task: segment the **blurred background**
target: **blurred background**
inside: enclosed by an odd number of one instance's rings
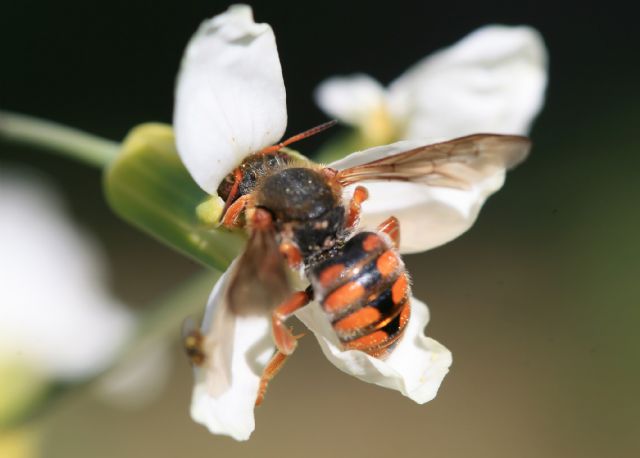
[[[257,20],[274,26],[288,94],[289,133],[296,133],[326,120],[310,96],[316,85],[330,75],[362,71],[388,83],[420,58],[487,23],[530,24],[542,32],[550,54],[550,71],[546,105],[531,134],[535,145],[531,158],[509,176],[505,188],[489,200],[474,228],[451,244],[406,259],[416,281],[415,294],[428,303],[433,317],[426,331],[453,351],[454,363],[435,400],[420,407],[397,393],[360,382],[338,371],[324,359],[315,341],[308,337],[270,388],[265,404],[256,412],[257,431],[247,444],[211,434],[188,417],[192,374],[177,342],[181,327],[176,323],[171,378],[157,400],[137,409],[120,409],[86,394],[54,406],[43,419],[42,457],[308,456],[579,457],[634,457],[640,455],[640,239],[640,203],[638,121],[640,117],[640,43],[636,16],[612,2],[410,2],[394,1],[383,5],[325,0],[318,2],[252,2]],[[180,57],[189,37],[203,19],[226,9],[228,1],[114,1],[106,2],[24,0],[0,6],[0,108],[48,118],[119,141],[138,122],[171,120],[174,81]],[[77,223],[95,236],[108,256],[111,287],[119,299],[135,308],[154,301],[202,268],[125,224],[112,214],[102,198],[101,176],[98,170],[36,151],[0,143],[0,164],[34,168],[60,188]],[[299,148],[310,153],[322,142],[316,137]]]

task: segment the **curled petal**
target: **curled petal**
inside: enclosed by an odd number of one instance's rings
[[[317,104],[330,116],[350,125],[359,126],[367,124],[375,113],[386,108],[386,89],[377,81],[365,74],[355,74],[350,76],[340,77],[332,77],[321,83],[315,91],[315,97]]]
[[[233,315],[227,306],[225,298],[230,276],[229,272],[234,268],[235,262],[220,279],[213,290],[207,305],[202,327],[206,360],[204,365],[194,370],[195,382],[192,396],[191,415],[195,421],[206,426],[212,433],[229,435],[237,440],[247,440],[255,428],[254,407],[259,388],[261,374],[274,351],[271,336],[270,315]]]
[[[214,194],[222,179],[249,154],[277,142],[283,135],[287,122],[285,89],[273,31],[268,24],[256,24],[253,20],[251,8],[245,5],[233,5],[224,13],[204,22],[189,43],[185,52],[177,83],[174,116],[174,125],[178,150],[185,165],[197,183],[210,194]]]
[[[386,358],[382,359],[373,357],[363,352],[355,350],[343,351],[319,303],[313,303],[296,313],[297,317],[314,333],[325,355],[329,361],[341,370],[366,382],[396,390],[418,403],[425,403],[434,398],[442,381],[452,362],[451,352],[434,340],[424,335],[424,328],[429,320],[428,306],[413,297],[411,303],[411,318],[401,340]]]
[[[363,203],[360,224],[365,229],[372,230],[391,215],[399,219],[401,228],[400,253],[413,253],[427,250],[449,242],[463,233],[473,225],[483,204],[490,195],[502,187],[505,177],[504,166],[495,168],[493,173],[473,182],[467,189],[459,189],[431,186],[422,184],[396,181],[369,181],[361,183],[369,190],[369,199]],[[414,140],[399,142],[354,153],[339,161],[333,162],[330,166],[339,170],[403,152],[430,142]],[[346,198],[353,192],[355,184],[346,188]]]
[[[453,137],[479,132],[521,134],[527,132],[534,117],[539,111],[542,105],[547,78],[546,73],[547,58],[543,40],[536,30],[525,26],[513,27],[494,25],[480,28],[449,48],[439,51],[418,63],[390,85],[390,108],[396,118],[405,122],[404,138]]]

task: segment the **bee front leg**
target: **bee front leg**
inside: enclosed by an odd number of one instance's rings
[[[235,228],[242,225],[238,222],[239,215],[244,211],[248,204],[251,194],[245,194],[239,198],[228,207],[224,213],[221,218],[220,224],[225,227],[230,229]]]
[[[368,192],[366,188],[362,186],[357,186],[351,199],[349,206],[349,211],[346,224],[348,229],[354,229],[359,220],[361,208],[361,204],[368,199]]]
[[[297,341],[302,335],[294,336],[291,331],[285,325],[286,320],[294,314],[300,308],[308,304],[312,297],[312,292],[309,287],[307,290],[294,293],[291,298],[284,302],[275,309],[272,316],[272,328],[274,341],[278,349],[263,371],[261,378],[259,390],[255,405],[259,405],[262,403],[268,384],[279,371],[287,360],[288,356],[293,353],[297,345]]]

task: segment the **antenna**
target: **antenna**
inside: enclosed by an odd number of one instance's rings
[[[258,154],[266,154],[277,151],[295,142],[305,139],[321,132],[334,126],[339,122],[336,120],[331,120],[303,132],[295,135],[282,142],[265,148],[259,151]]]

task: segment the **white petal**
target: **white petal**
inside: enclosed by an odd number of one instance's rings
[[[261,374],[274,352],[271,334],[270,317],[269,313],[261,315],[236,316],[231,314],[225,302],[225,291],[229,281],[230,273],[235,265],[235,261],[217,283],[208,302],[202,329],[205,339],[205,346],[208,361],[203,368],[195,368],[195,384],[192,397],[191,412],[193,420],[204,425],[213,433],[229,435],[237,440],[247,440],[255,428],[254,407],[258,392]]]
[[[329,116],[350,125],[360,126],[368,122],[371,116],[380,109],[386,109],[386,91],[379,82],[364,73],[341,77],[333,77],[326,80],[317,87],[314,94],[316,102]]]
[[[360,224],[363,229],[373,229],[390,216],[396,216],[400,222],[400,253],[413,253],[427,250],[449,242],[463,233],[473,225],[483,204],[490,195],[502,187],[505,177],[505,170],[497,170],[494,174],[487,177],[465,190],[430,186],[422,184],[393,181],[369,181],[361,183],[369,192],[369,199],[363,203]],[[370,149],[352,154],[341,160],[334,162],[329,166],[339,170],[372,161],[384,157],[406,151],[432,141],[413,140],[400,142]],[[345,198],[349,198],[355,187],[355,184],[345,189]]]
[[[55,191],[31,175],[19,170],[0,170],[0,213],[2,220],[0,227],[0,350],[0,359],[15,359],[49,378],[74,379],[85,377],[104,369],[111,361],[133,330],[134,318],[107,290],[103,259],[97,245],[82,232],[68,219]]]
[[[533,119],[542,106],[547,79],[546,72],[547,58],[543,40],[536,30],[526,26],[513,27],[494,25],[480,28],[449,48],[440,51],[416,64],[390,86],[390,104],[395,116],[406,121],[406,132],[402,137],[407,139],[431,137],[455,137],[480,132],[523,134],[527,132]]]
[[[323,352],[330,362],[341,370],[366,382],[399,391],[404,395],[421,404],[433,399],[452,362],[451,352],[434,340],[424,335],[424,328],[430,319],[427,305],[412,297],[410,320],[402,338],[386,359],[375,358],[363,352],[355,350],[342,351],[336,336],[320,305],[315,302],[297,312],[296,316],[314,333],[320,344]]]
[[[254,24],[251,8],[245,5],[233,5],[224,13],[204,22],[191,40],[186,49],[177,82],[174,121],[177,146],[183,162],[197,183],[210,194],[214,194],[220,182],[245,156],[277,142],[283,135],[287,122],[285,89],[274,34],[269,24]]]

